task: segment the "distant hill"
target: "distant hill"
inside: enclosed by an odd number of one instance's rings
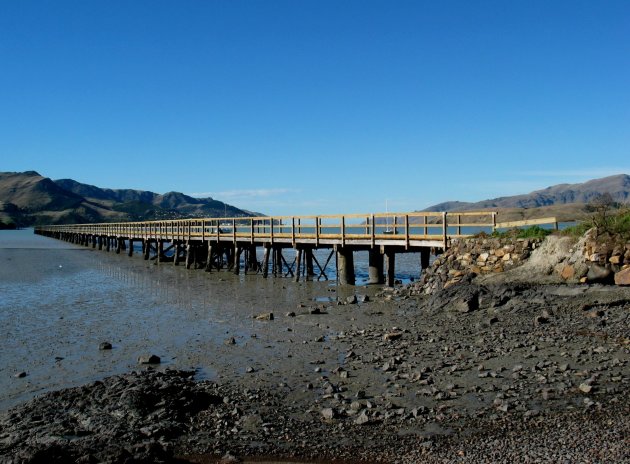
[[[607,192],[615,202],[623,204],[630,204],[630,175],[620,174],[575,184],[559,184],[525,194],[503,197],[475,202],[450,201],[434,205],[423,211],[447,211],[451,212],[462,211],[496,210],[501,212],[501,220],[529,219],[534,217],[555,216],[566,219],[578,219],[583,210],[585,205]]]
[[[128,189],[109,189],[81,183],[71,179],[51,180],[34,171],[21,172],[0,172],[0,222],[5,224],[14,223],[21,227],[42,224],[80,223],[143,220],[173,219],[195,217],[238,217],[259,215],[210,198],[194,198],[178,192],[159,194],[153,192]]]

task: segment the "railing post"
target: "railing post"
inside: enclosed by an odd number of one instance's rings
[[[375,215],[373,214],[371,214],[371,223],[370,221],[371,229],[371,246],[374,247],[375,245]]]
[[[409,216],[407,215],[405,215],[405,224],[404,222],[405,230],[405,249],[408,249],[409,245]]]
[[[492,231],[494,232],[496,229],[496,212],[492,212]]]
[[[272,245],[274,241],[274,222],[272,217],[269,218],[270,222],[270,241]]]
[[[341,216],[341,241],[342,247],[345,246],[345,216]]]
[[[250,219],[251,231],[251,242],[253,245],[254,241],[254,219],[252,218]]]
[[[291,233],[292,245],[295,246],[295,217],[292,217],[291,220]]]
[[[447,212],[443,212],[442,214],[443,230],[443,250],[445,251],[447,247],[448,228],[447,221]]]
[[[319,241],[320,223],[320,219],[319,217],[315,217],[315,222],[316,240],[316,247],[320,246],[319,245]]]

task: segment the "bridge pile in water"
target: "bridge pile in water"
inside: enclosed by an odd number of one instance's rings
[[[369,253],[369,283],[394,285],[395,254],[419,251],[421,268],[428,267],[431,252],[438,254],[449,247],[451,239],[470,236],[481,231],[493,231],[496,227],[496,212],[437,212],[389,213],[354,215],[212,218],[93,224],[54,225],[37,227],[34,233],[106,251],[115,250],[119,255],[123,250],[131,257],[134,252],[134,244],[140,242],[144,259],[177,264],[184,262],[187,268],[204,269],[208,272],[226,269],[238,274],[243,266],[245,272],[253,271],[267,278],[270,271],[275,276],[291,276],[297,281],[302,276],[308,279],[327,278],[326,269],[335,253],[338,283],[354,285],[355,281],[353,252],[363,250]],[[320,263],[312,252],[317,249],[330,249],[326,262]],[[295,249],[295,259],[289,264],[282,253],[288,249]],[[257,247],[262,247],[262,261],[258,261]]]

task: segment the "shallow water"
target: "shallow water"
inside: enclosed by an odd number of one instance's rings
[[[236,276],[231,273],[194,271],[168,263],[157,265],[136,255],[131,258],[34,235],[31,230],[0,231],[0,337],[4,340],[0,356],[0,411],[46,391],[78,385],[104,377],[138,368],[137,359],[140,354],[153,353],[163,358],[159,368],[169,367],[198,369],[200,378],[215,378],[222,375],[242,375],[248,366],[266,366],[270,358],[282,360],[283,367],[298,369],[306,362],[302,359],[286,360],[286,347],[273,343],[278,326],[254,320],[253,314],[270,311],[279,316],[300,306],[324,302],[331,303],[354,292],[368,293],[379,288],[351,287],[336,287],[334,281],[306,282],[296,283],[289,279],[277,278],[264,279],[259,275]],[[312,335],[312,322],[294,318],[286,320],[281,330],[291,330],[296,343],[305,343]],[[228,349],[223,342],[233,336],[242,349]],[[101,351],[98,347],[103,340],[113,343],[113,350]],[[26,372],[26,378],[15,378],[18,372]],[[362,266],[360,257],[355,267]]]

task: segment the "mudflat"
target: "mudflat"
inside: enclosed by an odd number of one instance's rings
[[[69,461],[90,462],[235,462],[239,460],[284,460],[320,462],[629,462],[629,343],[630,289],[610,286],[464,283],[428,296],[415,296],[407,289],[363,288],[356,303],[354,289],[333,289],[325,299],[326,286],[314,291],[309,283],[296,285],[279,279],[271,284],[285,291],[279,299],[252,284],[251,291],[241,289],[232,319],[239,329],[217,334],[205,353],[197,343],[186,361],[193,367],[212,357],[212,375],[182,369],[175,361],[151,366],[133,366],[135,370],[77,387],[51,392],[15,407],[0,416],[0,453],[5,462]],[[255,318],[263,312],[273,312],[274,318]]]

